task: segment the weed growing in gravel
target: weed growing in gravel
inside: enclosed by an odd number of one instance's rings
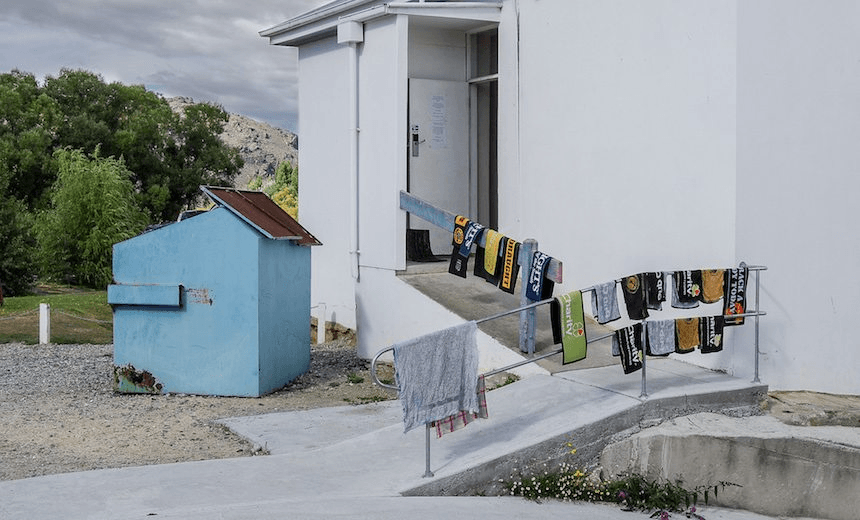
[[[364,378],[361,376],[353,372],[349,372],[347,375],[347,379],[349,383],[358,384],[363,382]]]

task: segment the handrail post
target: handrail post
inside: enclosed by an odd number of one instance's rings
[[[641,388],[640,399],[647,399],[648,397],[647,391],[646,372],[646,361],[647,355],[644,347],[641,352],[642,360],[641,358],[642,365],[641,384]],[[647,326],[643,320],[643,335],[647,334]],[[643,337],[643,343],[646,341]]]
[[[760,304],[759,300],[760,290],[760,270],[755,270],[755,310],[756,314],[754,318],[754,328],[755,362],[755,366],[753,383],[760,383],[759,372],[759,355],[760,351],[759,342],[759,314]]]
[[[519,260],[521,267],[521,294],[520,305],[525,306],[532,302],[526,297],[526,291],[531,275],[533,256],[538,246],[537,241],[529,238],[524,240],[521,245]],[[527,353],[533,356],[535,348],[535,311],[533,307],[520,312],[519,327],[519,344],[521,352]]]

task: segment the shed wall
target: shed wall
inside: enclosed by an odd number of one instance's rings
[[[114,279],[121,284],[183,284],[183,307],[179,309],[126,306],[117,306],[114,311],[114,364],[119,367],[131,363],[136,369],[150,371],[163,384],[165,392],[258,396],[259,363],[256,352],[259,334],[257,315],[258,308],[259,234],[230,214],[227,209],[217,208],[206,213],[114,245]]]

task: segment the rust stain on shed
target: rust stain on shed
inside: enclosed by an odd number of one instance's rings
[[[129,364],[125,366],[118,366],[114,367],[114,390],[121,393],[141,393],[158,394],[162,393],[163,386],[152,373],[144,370],[137,370],[133,365]]]

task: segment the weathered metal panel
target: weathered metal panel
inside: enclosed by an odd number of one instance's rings
[[[108,287],[108,303],[112,305],[132,305],[153,306],[180,307],[181,303],[181,294],[182,290],[181,285],[163,285],[147,284],[143,285],[133,284],[113,284]]]
[[[318,240],[266,195],[265,193],[231,188],[219,188],[206,186],[201,188],[203,192],[217,203],[225,207],[269,238],[290,240],[299,245],[322,245]]]

